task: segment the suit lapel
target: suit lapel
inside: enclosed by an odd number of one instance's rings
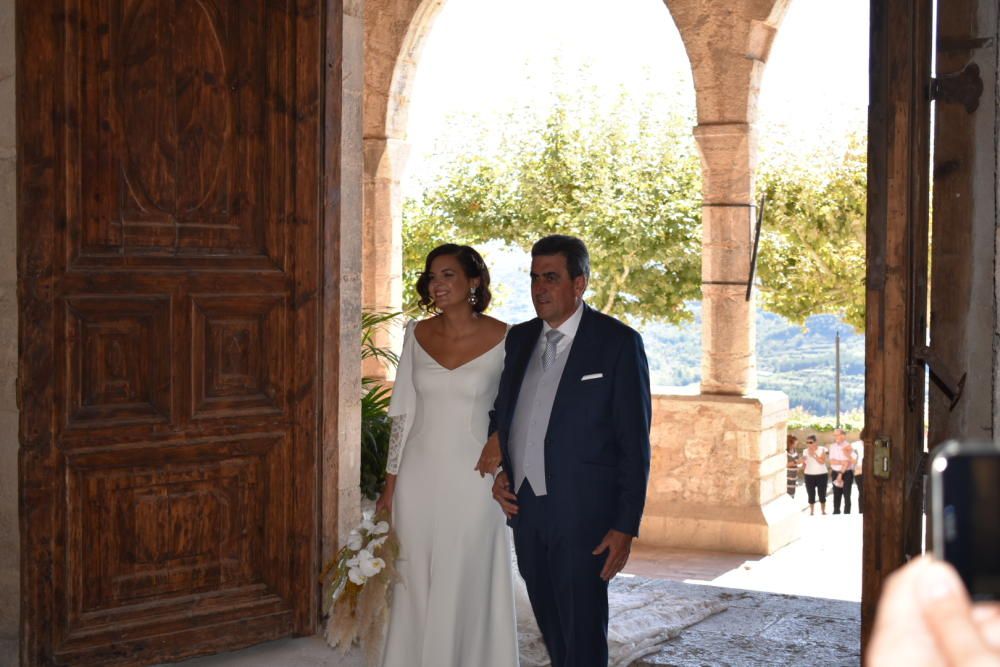
[[[532,352],[536,349],[538,341],[542,328],[542,321],[538,317],[525,324],[524,342],[516,352],[513,360],[511,381],[512,393],[510,401],[510,411],[511,419],[516,408],[521,387]],[[507,429],[509,430],[512,424],[508,422]]]
[[[592,309],[585,304],[581,320],[569,351],[569,356],[560,379],[549,420],[549,431],[558,420],[557,415],[570,400],[570,396],[578,381],[585,371],[584,366],[587,360],[593,359],[595,355],[592,349],[595,341],[592,332],[594,315]]]

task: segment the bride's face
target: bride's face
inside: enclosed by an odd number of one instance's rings
[[[470,290],[478,285],[478,280],[474,281],[467,277],[456,257],[451,255],[442,255],[435,258],[431,264],[429,274],[428,291],[436,307],[440,310],[461,305],[469,306],[468,301]]]

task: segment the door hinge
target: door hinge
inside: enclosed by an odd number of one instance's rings
[[[980,99],[984,89],[979,66],[975,63],[969,63],[961,71],[930,79],[929,90],[929,98],[940,103],[958,103],[963,105],[968,113],[972,113],[978,108]]]
[[[953,411],[962,396],[968,373],[964,373],[956,380],[953,373],[949,371],[945,363],[934,350],[927,346],[917,346],[912,354],[914,359],[926,365],[931,382],[939,389],[949,402],[949,411]]]

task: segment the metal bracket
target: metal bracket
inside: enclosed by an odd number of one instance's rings
[[[979,101],[983,91],[983,83],[980,73],[980,67],[975,63],[969,63],[959,72],[930,79],[929,95],[930,99],[944,103],[961,103],[969,114],[973,113],[979,107]]]
[[[891,467],[890,452],[891,442],[888,437],[881,437],[874,440],[874,458],[872,468],[873,474],[877,477],[883,479],[889,479]]]
[[[913,357],[927,366],[931,380],[945,396],[949,401],[949,411],[953,411],[962,396],[968,373],[963,373],[956,383],[953,375],[949,373],[944,362],[929,346],[919,346],[914,350]]]
[[[750,301],[752,293],[753,283],[755,274],[759,243],[764,213],[766,201],[766,193],[762,193],[760,204],[757,211],[757,216],[755,228],[755,232],[750,263],[749,273],[746,285],[746,291],[745,300]]]

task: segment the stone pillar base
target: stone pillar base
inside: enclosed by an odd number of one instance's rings
[[[788,397],[781,392],[761,391],[745,396],[727,396],[663,391],[653,391],[652,464],[645,511],[639,538],[643,544],[683,548],[769,555],[799,536],[800,510],[786,494],[785,441],[788,407]]]

